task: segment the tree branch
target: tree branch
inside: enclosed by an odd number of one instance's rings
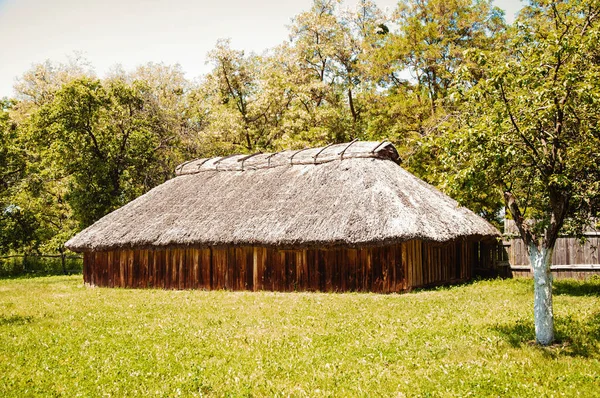
[[[500,83],[501,96],[504,103],[510,119],[512,124],[516,131],[524,141],[527,147],[529,147],[536,157],[540,158],[540,155],[536,148],[533,144],[522,132],[518,125],[514,116],[509,102],[506,96],[503,84]]]
[[[510,191],[505,191],[504,194],[505,205],[509,210],[524,242],[528,246],[533,243],[535,243],[535,236],[531,232],[529,228],[525,223],[525,219],[522,214],[519,207],[515,197]]]

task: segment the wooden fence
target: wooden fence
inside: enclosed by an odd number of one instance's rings
[[[83,259],[83,255],[69,254],[47,254],[32,253],[28,254],[15,254],[0,256],[0,276],[5,276],[36,273],[49,274],[66,274],[79,273],[82,271]]]
[[[593,274],[600,274],[600,232],[590,229],[584,235],[585,240],[582,244],[579,239],[572,237],[559,237],[556,243],[552,258],[552,269],[553,273],[556,277],[583,278]],[[505,237],[504,244],[511,270],[513,276],[531,276],[530,263],[526,247],[522,239],[516,235],[516,228],[512,220],[506,220],[505,225]]]

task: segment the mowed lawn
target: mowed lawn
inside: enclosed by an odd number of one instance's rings
[[[526,279],[481,281],[461,286],[398,295],[195,291],[132,290],[85,287],[80,276],[0,280],[0,396],[206,396],[534,396],[600,396],[600,280],[556,282],[554,307],[560,344],[545,349],[533,345],[532,282]]]

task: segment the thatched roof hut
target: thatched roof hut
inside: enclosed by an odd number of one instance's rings
[[[101,219],[68,241],[66,245],[70,250],[91,253],[130,253],[133,263],[137,252],[149,253],[153,260],[157,252],[178,250],[182,253],[193,249],[201,253],[208,250],[211,258],[205,266],[215,272],[214,254],[221,251],[246,249],[247,259],[240,267],[255,267],[258,251],[272,251],[286,257],[285,253],[305,253],[309,251],[367,251],[395,247],[401,252],[402,244],[408,242],[424,242],[432,247],[452,247],[456,251],[456,244],[476,243],[499,235],[499,231],[483,219],[399,166],[398,152],[390,142],[354,142],[319,148],[194,160],[178,166],[175,177]],[[224,286],[231,288],[257,288],[254,274],[251,282]],[[194,267],[193,261],[178,260],[184,268]],[[440,278],[435,280],[442,283],[443,266],[440,262]],[[210,284],[204,281],[203,287],[215,288],[211,278]],[[98,268],[95,260],[90,262],[89,268]],[[272,264],[265,260],[261,266],[269,268]],[[108,267],[109,260],[101,259],[101,263]],[[336,285],[334,290],[348,290]],[[343,258],[338,267],[345,267]],[[370,290],[356,286],[356,290]]]

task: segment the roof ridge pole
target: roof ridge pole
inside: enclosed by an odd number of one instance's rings
[[[290,165],[293,165],[293,158],[299,153],[308,149],[312,149],[307,147],[306,147],[304,148],[299,150],[292,154],[290,158]]]
[[[183,170],[183,167],[190,163],[191,163],[197,160],[200,160],[200,158],[196,158],[191,160],[186,161],[179,165],[175,168],[175,173],[177,173]]]
[[[222,157],[219,159],[214,163],[215,169],[217,171],[219,171],[218,166],[219,163],[224,160],[230,158],[234,156],[237,156],[237,154],[232,154],[230,155],[229,155]]]
[[[244,162],[248,159],[252,157],[263,153],[262,150],[261,152],[257,152],[244,157],[237,160],[239,162],[241,162],[241,171],[244,171]]]
[[[201,163],[197,165],[197,169],[200,170],[201,167],[207,162],[212,159],[214,158],[207,158],[205,159],[201,162]]]
[[[314,164],[317,164],[317,159],[320,154],[326,149],[335,144],[331,143],[321,148],[313,157]]]
[[[344,160],[343,159],[344,154],[349,147],[360,139],[356,138],[350,142],[339,154],[340,156],[341,154],[340,160]]]
[[[387,138],[383,140],[376,146],[371,151],[372,154],[375,153],[376,150],[382,145],[387,142],[389,142],[389,140]]]
[[[271,158],[278,154],[282,152],[283,151],[277,151],[279,152],[270,153],[272,154],[268,155],[266,159],[267,159],[267,168],[270,168],[270,164]]]

